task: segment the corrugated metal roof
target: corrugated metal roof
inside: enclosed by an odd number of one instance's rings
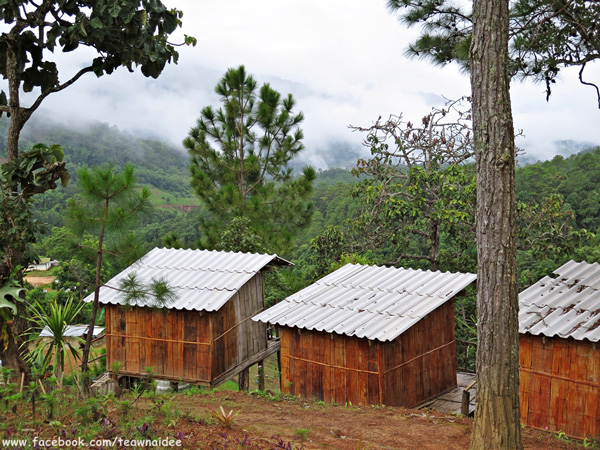
[[[253,320],[286,326],[348,335],[383,341],[391,341],[462,290],[476,279],[476,274],[466,274],[348,264],[254,317]]]
[[[106,283],[100,290],[100,302],[104,304],[124,304],[123,294],[117,289],[121,280],[125,279],[130,273],[135,273],[138,281],[147,285],[153,279],[164,279],[177,295],[176,300],[168,306],[168,309],[206,311],[215,311],[221,308],[242,286],[267,265],[291,265],[293,264],[275,255],[210,251],[182,249],[171,249],[155,248],[141,259]],[[132,306],[153,306],[151,298],[133,304]],[[93,300],[93,293],[83,300],[89,302]]]
[[[89,330],[89,325],[68,325],[65,330],[64,336],[71,337],[81,337]],[[42,329],[39,336],[42,337],[53,337],[54,335],[51,329],[47,326]],[[104,332],[105,327],[99,326],[95,326],[93,335],[97,336]]]
[[[547,276],[520,293],[519,332],[550,337],[558,336],[564,338],[572,337],[577,340],[582,340],[586,339],[592,342],[600,342],[600,267],[599,263],[576,262],[572,260],[554,271],[555,277]]]

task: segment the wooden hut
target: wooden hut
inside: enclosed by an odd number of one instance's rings
[[[258,315],[253,319],[280,327],[281,347],[281,387],[283,392],[340,404],[367,405],[414,406],[457,386],[453,297],[476,279],[474,274],[448,273],[348,264]]]
[[[100,289],[100,302],[105,306],[106,316],[105,323],[106,331],[107,367],[110,371],[115,360],[123,363],[120,374],[140,378],[150,366],[156,378],[215,386],[277,351],[280,343],[267,341],[266,325],[248,320],[264,308],[264,271],[275,265],[292,265],[275,255],[266,255],[193,250],[155,248],[139,261],[109,281]],[[164,279],[176,294],[176,298],[168,307],[156,308],[150,298],[131,305],[125,305],[124,294],[118,290],[119,282],[127,277],[134,272],[140,281],[147,283],[154,279]],[[94,300],[91,294],[86,300]]]
[[[520,396],[521,420],[527,426],[557,432],[561,431],[575,438],[596,437],[600,432],[600,348],[598,342],[600,338],[600,264],[570,261],[549,276],[545,277],[521,293],[519,297],[520,307],[519,319],[520,327]]]

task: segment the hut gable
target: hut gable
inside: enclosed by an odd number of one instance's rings
[[[597,436],[600,432],[600,352],[597,343],[600,339],[600,264],[570,261],[554,271],[554,275],[545,277],[521,293],[519,297],[520,306],[519,319],[520,399],[521,421],[528,426],[553,431],[562,431],[571,436],[583,439],[588,436]]]
[[[280,343],[267,341],[266,325],[250,321],[251,317],[264,309],[264,270],[270,265],[292,265],[275,255],[266,255],[193,250],[155,248],[140,260],[113,278],[100,289],[100,302],[106,307],[106,327],[107,367],[118,361],[123,364],[120,374],[134,377],[143,376],[146,367],[152,367],[156,378],[215,386],[278,350]],[[134,272],[141,283],[148,283],[153,279],[165,280],[177,296],[173,302],[161,308],[155,308],[151,298],[137,301],[124,307],[125,297],[118,289],[121,280]],[[92,302],[93,294],[84,299]]]
[[[292,265],[289,262],[275,255],[177,249],[155,248],[138,261],[107,282],[100,290],[100,303],[105,304],[124,305],[124,296],[118,289],[119,283],[134,272],[141,283],[148,283],[153,279],[164,279],[177,295],[175,301],[168,305],[168,309],[211,312],[218,310],[242,288],[247,282],[268,265]],[[130,306],[153,306],[152,299],[148,298],[131,304]],[[84,300],[93,301],[93,293]]]
[[[477,278],[475,274],[459,274],[348,264],[258,315],[253,320],[281,326],[281,387],[284,392],[331,402],[359,405],[382,404],[393,406],[414,406],[456,386],[456,365],[453,304],[452,298]]]
[[[340,334],[381,341],[392,341],[436,309],[452,298],[477,278],[475,274],[440,272],[348,264],[253,318],[257,320],[283,326]]]
[[[578,262],[571,260],[553,272],[555,276],[547,276],[524,291],[519,296],[520,309],[519,316],[519,332],[549,337],[572,338],[579,341],[584,340],[595,342],[600,341],[600,264],[596,263]]]

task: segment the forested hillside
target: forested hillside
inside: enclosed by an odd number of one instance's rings
[[[406,180],[395,187],[391,197],[380,197],[393,178],[381,178],[380,168],[374,160],[359,162],[363,169],[333,168],[317,172],[312,193],[312,219],[309,226],[297,232],[292,249],[284,256],[296,264],[295,268],[270,277],[267,286],[269,301],[283,298],[345,263],[388,264],[415,268],[432,269],[432,236],[438,238],[435,263],[441,271],[476,271],[476,259],[473,209],[475,200],[472,165],[437,167],[430,170],[414,169],[409,172],[400,164],[393,169],[394,177]],[[158,141],[139,139],[121,132],[115,127],[100,123],[73,130],[55,124],[34,122],[24,133],[23,147],[28,148],[39,141],[48,144],[61,143],[71,178],[68,187],[51,190],[36,198],[35,209],[37,219],[48,224],[48,233],[39,236],[35,249],[40,256],[48,256],[62,261],[54,288],[84,290],[93,287],[94,264],[73,258],[68,230],[64,223],[67,202],[76,192],[78,168],[110,164],[120,169],[132,162],[139,184],[151,189],[153,209],[144,217],[131,236],[136,242],[130,258],[155,246],[196,247],[201,245],[200,220],[207,214],[190,187],[189,157],[183,151]],[[600,227],[600,147],[565,158],[561,156],[517,169],[517,196],[519,203],[519,283],[522,290],[571,258],[591,262],[600,261],[600,240],[595,234]],[[457,302],[457,335],[465,340],[474,340],[474,293]],[[108,258],[103,265],[102,278],[107,280],[131,262],[127,259]],[[250,240],[253,246],[255,237],[242,224],[225,231],[237,239]],[[472,368],[475,347],[459,347],[459,364]],[[428,234],[432,223],[440,223],[437,234]],[[6,134],[6,121],[0,121],[0,134]],[[88,236],[85,244],[93,245],[93,238]],[[37,290],[30,293],[33,297],[41,295]],[[400,200],[406,194],[409,201]]]
[[[62,227],[65,202],[74,194],[77,168],[110,163],[120,167],[133,162],[138,182],[153,191],[152,202],[157,208],[143,220],[142,226],[136,232],[148,246],[164,246],[164,236],[176,234],[181,245],[192,246],[199,237],[197,222],[202,209],[197,198],[192,193],[189,180],[188,157],[183,151],[159,141],[139,139],[120,131],[116,127],[101,123],[90,124],[80,129],[71,129],[46,121],[34,121],[25,130],[21,145],[26,148],[38,142],[62,144],[71,177],[69,187],[46,192],[36,198],[36,215],[51,227]],[[600,226],[600,147],[565,158],[561,156],[517,169],[517,197],[524,211],[548,217],[552,208],[555,215],[560,211],[565,217],[572,218],[571,224],[576,231],[596,232]],[[393,262],[394,256],[399,250],[392,241],[378,249],[361,240],[366,236],[360,236],[360,214],[368,203],[360,184],[366,179],[355,176],[347,169],[333,168],[317,172],[313,195],[314,210],[310,226],[297,234],[295,250],[288,257],[298,260],[301,266],[297,270],[310,272],[311,261],[317,260],[323,261],[315,241],[311,251],[311,240],[319,237],[332,238],[328,231],[332,226],[345,229],[344,243],[329,243],[337,248],[327,264],[336,262],[344,251],[355,255],[368,254],[372,261],[380,264]],[[554,252],[551,245],[545,248],[547,254],[532,256],[531,249],[519,251],[524,285],[571,257],[593,261],[600,259],[600,251],[596,250],[596,240],[589,233],[583,243],[578,243],[566,254],[562,251]],[[443,265],[442,270],[474,270],[474,250],[461,267],[455,263]],[[403,265],[427,268],[429,264],[405,258]],[[6,135],[7,123],[5,119],[0,122],[0,136]],[[52,245],[40,245],[43,254],[51,252]],[[47,236],[41,242],[54,241]],[[442,254],[450,250],[442,246]],[[6,151],[0,148],[0,155]]]
[[[122,168],[128,163],[134,164],[136,177],[139,183],[150,188],[153,194],[152,203],[158,207],[144,222],[143,228],[138,231],[150,245],[160,245],[162,236],[169,232],[176,231],[187,241],[193,242],[193,223],[189,220],[194,214],[182,214],[179,209],[199,208],[198,200],[192,195],[189,180],[188,157],[183,151],[165,143],[154,140],[139,139],[120,131],[117,127],[104,123],[89,123],[84,126],[70,127],[44,119],[38,119],[34,117],[24,130],[20,144],[22,149],[30,149],[35,143],[58,144],[63,148],[71,180],[67,187],[48,191],[41,195],[36,196],[35,209],[37,219],[47,224],[50,228],[63,226],[64,212],[67,200],[73,196],[76,190],[78,168],[107,164]],[[8,125],[7,119],[3,118],[0,122],[0,156],[6,155],[6,136]]]
[[[560,194],[564,197],[565,203],[573,209],[578,227],[596,232],[600,226],[600,148],[592,148],[566,158],[559,155],[550,160],[531,165],[518,169],[517,174],[517,199],[527,202],[533,199],[537,201],[552,194]]]

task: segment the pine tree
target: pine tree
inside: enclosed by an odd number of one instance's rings
[[[208,106],[202,110],[196,125],[183,142],[191,157],[192,187],[207,209],[210,215],[200,223],[203,236],[202,246],[213,249],[220,241],[222,232],[229,227],[234,218],[243,217],[249,220],[248,229],[262,238],[263,244],[270,252],[286,252],[291,246],[295,232],[309,224],[312,212],[310,197],[315,170],[307,166],[299,177],[294,177],[288,165],[289,161],[303,149],[303,133],[299,126],[304,118],[302,112],[294,113],[295,102],[291,94],[284,98],[266,82],[259,88],[252,75],[246,73],[244,66],[240,66],[236,69],[229,69],[217,85],[214,91],[221,96],[222,107],[218,109]]]
[[[80,190],[80,194],[69,202],[66,217],[67,224],[76,235],[82,236],[86,233],[94,233],[98,238],[98,246],[94,249],[96,264],[95,286],[92,310],[88,333],[82,355],[82,362],[81,366],[84,373],[88,371],[88,362],[93,332],[99,306],[99,292],[102,280],[100,278],[104,253],[106,252],[105,240],[109,234],[113,236],[124,233],[141,213],[147,211],[150,206],[149,198],[151,194],[148,188],[139,189],[135,182],[133,165],[127,165],[122,173],[117,173],[113,167],[95,167],[91,169],[83,168],[78,171]]]

